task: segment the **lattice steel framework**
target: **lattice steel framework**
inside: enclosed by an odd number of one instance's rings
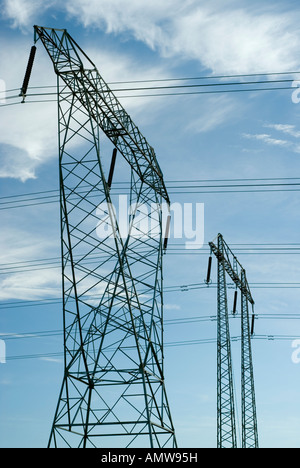
[[[236,425],[233,378],[231,346],[228,311],[226,276],[226,272],[224,258],[224,244],[222,236],[218,236],[218,259],[217,308],[217,448],[236,448],[237,444]]]
[[[241,361],[242,362],[241,371],[242,401],[242,448],[259,448],[256,406],[255,391],[253,365],[251,339],[251,335],[249,311],[249,300],[247,297],[247,292],[249,289],[245,270],[241,269],[241,276],[242,291],[241,298],[241,337],[242,343],[241,348],[242,352]],[[255,305],[251,301],[252,306]]]
[[[163,349],[163,309],[162,264],[164,237],[161,204],[169,201],[162,174],[153,150],[102,78],[93,63],[66,31],[35,26],[35,39],[42,41],[53,63],[58,82],[59,133],[62,269],[63,277],[65,371],[48,447],[176,447],[176,439],[165,388]],[[130,209],[122,222],[117,215],[116,204],[111,188],[113,171],[116,160],[116,149],[124,157],[130,183],[129,199]],[[107,177],[100,151],[100,139],[105,135],[115,147],[110,173]],[[128,220],[128,228],[124,234],[124,219]]]
[[[209,243],[211,249],[218,261],[218,315],[217,319],[218,339],[217,357],[218,375],[218,390],[217,394],[218,406],[217,431],[217,440],[218,448],[237,448],[236,422],[232,365],[232,359],[227,296],[226,273],[227,273],[241,293],[241,394],[242,416],[242,448],[258,448],[258,430],[256,408],[254,378],[251,342],[251,333],[248,306],[249,302],[254,308],[254,303],[246,276],[246,272],[220,234],[219,233],[217,244]],[[212,266],[209,262],[209,271]],[[209,282],[209,272],[207,282]]]

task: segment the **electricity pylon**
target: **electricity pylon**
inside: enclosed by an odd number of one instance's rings
[[[218,261],[217,268],[218,268],[217,279],[217,448],[237,448],[236,421],[235,411],[234,392],[231,345],[229,323],[226,277],[226,269],[225,258],[226,252],[223,237],[219,235],[217,248],[214,244],[211,248],[217,257]]]
[[[101,76],[96,67],[67,31],[35,26],[35,42],[41,40],[52,61],[57,78],[60,188],[64,331],[64,376],[48,447],[177,447],[176,439],[165,388],[163,350],[163,308],[162,261],[164,246],[164,234],[161,205],[163,200],[169,205],[169,198],[155,153]],[[117,161],[122,168],[122,178],[128,177],[130,184],[129,196],[130,210],[122,212],[123,218],[119,219],[113,192],[113,179],[116,163],[117,151],[124,157]],[[113,155],[109,172],[105,168],[106,159],[100,146],[103,135],[113,144]]]
[[[242,396],[242,448],[258,448],[258,434],[256,406],[253,365],[251,339],[251,334],[253,334],[254,314],[252,316],[252,325],[250,330],[249,307],[248,309],[249,301],[253,308],[254,302],[249,300],[247,292],[250,292],[245,270],[241,268],[241,333],[242,347],[241,345],[242,354],[241,358],[242,362],[241,374]]]
[[[217,239],[217,246],[213,242],[209,243],[212,252],[216,256],[218,263],[218,304],[217,327],[217,378],[218,382],[217,399],[217,448],[237,448],[236,423],[231,345],[228,308],[227,293],[226,272],[229,276],[241,293],[241,394],[242,416],[242,448],[258,448],[258,434],[253,367],[251,343],[251,334],[253,334],[254,312],[252,316],[252,327],[250,324],[248,304],[254,305],[245,270],[224,240],[220,233]],[[206,281],[209,285],[211,268],[211,258],[210,256],[208,273]],[[234,312],[235,314],[237,292],[235,291]]]

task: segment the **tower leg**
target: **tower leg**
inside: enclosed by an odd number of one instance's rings
[[[223,260],[224,252],[223,240],[221,236],[218,237],[218,249],[221,254],[218,259],[218,300],[217,323],[217,444],[218,448],[237,448],[236,425],[235,414],[234,393],[232,367],[231,347],[229,325],[227,294],[225,265]]]
[[[256,408],[253,366],[251,343],[251,335],[248,304],[248,300],[242,289],[241,300],[241,354],[242,358],[241,371],[242,410],[242,448],[258,448],[258,434]],[[242,280],[242,284],[245,288],[245,272],[243,269],[241,273]]]

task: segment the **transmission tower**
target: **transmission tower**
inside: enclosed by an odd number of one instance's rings
[[[242,367],[241,371],[242,399],[242,448],[258,448],[258,433],[255,394],[254,377],[252,356],[251,337],[253,333],[254,320],[255,316],[252,313],[252,325],[250,330],[249,307],[248,309],[249,301],[253,308],[254,304],[248,297],[249,288],[245,270],[241,268],[241,331]]]
[[[163,307],[162,262],[165,244],[161,205],[163,201],[169,204],[169,198],[155,153],[101,76],[93,63],[66,30],[53,29],[35,26],[35,42],[41,40],[52,61],[57,78],[61,227],[64,335],[64,376],[48,447],[177,447],[176,439],[165,388],[163,349]],[[123,212],[128,223],[119,219],[115,208],[118,201],[113,194],[113,179],[118,163],[130,183],[129,198],[130,213]],[[100,146],[103,137],[112,143],[113,154],[110,165]],[[117,151],[123,157],[117,160]]]
[[[214,242],[209,243],[212,253],[217,257],[218,279],[217,288],[218,292],[217,337],[217,378],[218,382],[217,395],[217,448],[237,448],[236,422],[232,365],[232,358],[227,295],[226,272],[230,277],[241,294],[241,394],[242,416],[242,448],[258,448],[258,433],[255,394],[253,366],[251,344],[251,334],[253,334],[255,317],[253,311],[251,328],[250,323],[248,304],[255,306],[247,280],[245,270],[224,240],[223,236],[219,233],[216,246]],[[212,257],[210,256],[206,283],[210,283],[211,265]],[[236,313],[237,289],[235,292],[233,313]]]

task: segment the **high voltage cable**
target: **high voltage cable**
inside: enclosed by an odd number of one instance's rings
[[[274,80],[265,80],[243,81],[196,84],[175,85],[159,86],[132,87],[112,89],[109,90],[115,92],[124,91],[131,91],[165,89],[188,88],[200,87],[233,86],[243,86],[255,84],[257,85],[264,84],[293,83],[295,79],[278,79]],[[276,74],[261,74],[239,75],[215,76],[201,77],[179,78],[148,80],[115,81],[107,83],[109,86],[113,85],[145,83],[173,82],[178,81],[192,81],[215,80],[217,79],[222,80],[232,78],[246,78],[258,76],[262,77],[265,76],[285,76],[295,74],[300,74],[300,72],[284,73]],[[57,89],[57,87],[53,85],[49,86],[36,86],[28,87],[28,90],[43,89]],[[6,94],[20,90],[17,88],[2,90],[0,94]],[[42,95],[47,94],[52,95],[56,95],[56,93],[40,93],[37,95]],[[30,97],[30,94],[26,95]],[[16,97],[20,97],[18,94]]]
[[[166,185],[171,184],[175,184],[184,183],[188,184],[205,183],[210,183],[215,182],[213,183],[236,182],[254,182],[261,181],[259,182],[273,181],[273,185],[279,185],[274,183],[274,181],[293,181],[297,180],[300,181],[300,177],[288,177],[286,178],[247,178],[225,179],[210,179],[188,180],[189,179],[183,180],[166,180]],[[0,197],[0,200],[20,197],[33,196],[50,193],[56,193],[59,197],[59,189],[53,189],[51,190],[41,191],[22,194],[16,195],[5,196]],[[117,181],[113,183],[116,185],[128,185],[130,182],[121,181]],[[89,186],[86,186],[87,189]]]
[[[43,307],[45,306],[62,304],[62,300],[59,296],[55,298],[48,298],[32,300],[0,302],[0,310],[4,310],[24,308],[33,307]],[[205,289],[214,289],[218,286],[215,283],[208,285],[202,283],[196,284],[183,285],[179,286],[170,286],[164,288],[164,293],[172,293],[176,292],[183,293],[187,292],[200,290]],[[275,283],[265,283],[251,283],[251,289],[300,289],[300,283]],[[228,284],[228,289],[235,289],[234,284]],[[87,298],[95,298],[99,297],[94,295]],[[292,314],[283,315],[282,316],[283,318]],[[274,316],[274,314],[268,314],[270,315]]]
[[[168,342],[165,343],[165,348],[178,347],[209,344],[217,344],[217,338],[203,338],[205,339],[192,340],[188,340]],[[39,359],[49,359],[57,357],[63,357],[65,353],[61,352],[54,353],[42,353],[32,354],[13,356],[7,356],[6,359],[8,361],[18,360]],[[299,336],[291,335],[267,335],[254,335],[251,340],[276,341],[291,341],[299,338]],[[238,336],[232,337],[232,342],[239,342],[242,338]],[[111,348],[112,352],[115,348]]]
[[[112,88],[109,90],[113,92],[128,91],[132,91],[166,89],[194,88],[211,87],[243,86],[268,84],[289,83],[293,83],[296,79],[277,79],[273,80],[260,80],[227,82],[211,83],[192,84],[156,86],[132,87]],[[247,78],[257,76],[272,76],[267,74],[265,75],[236,75],[203,77],[181,78],[150,80],[115,81],[107,84],[109,85],[134,84],[166,82],[183,81],[210,80],[236,78]],[[34,87],[29,87],[28,90],[39,89],[57,89],[56,86],[38,86]],[[2,93],[9,93],[19,90],[15,88],[2,91]],[[40,95],[56,95],[56,93],[37,93]],[[283,75],[288,76],[292,73],[283,73],[276,76]],[[300,75],[300,72],[296,73]],[[30,97],[30,94],[26,95]],[[271,75],[275,76],[276,74]]]
[[[183,182],[178,182],[177,185],[169,182],[168,192],[171,194],[200,194],[241,193],[296,192],[300,191],[300,182],[276,183],[237,184],[229,184],[201,185],[196,185],[198,181],[186,181],[186,185],[178,185]],[[17,208],[21,208],[46,204],[59,203],[59,194],[58,190],[50,190],[18,195],[13,195],[5,197],[0,197],[0,200],[7,200],[0,202],[0,210],[4,210]],[[112,194],[117,195],[123,195],[128,189],[126,182],[119,182],[117,187],[111,189]],[[81,195],[86,195],[87,191],[82,191],[74,195],[74,201]],[[297,178],[277,179],[280,180],[300,180]],[[89,195],[88,199],[97,197],[97,194]],[[249,181],[255,181],[255,179],[249,179]],[[275,179],[264,179],[270,181]],[[238,182],[244,179],[237,179]],[[120,185],[125,185],[121,189]],[[243,188],[246,190],[238,190]],[[168,187],[168,182],[165,183]],[[222,190],[215,190],[219,188]],[[228,189],[235,189],[233,190],[226,190]],[[36,203],[29,203],[31,202],[38,202]]]
[[[277,73],[273,72],[261,73],[241,74],[223,75],[213,75],[207,76],[189,77],[169,78],[151,79],[120,81],[113,81],[106,83],[109,85],[123,84],[146,83],[166,82],[183,81],[208,80],[236,78],[262,77],[271,76],[279,76],[296,75],[300,75],[300,71],[294,71],[290,72],[281,72]],[[28,89],[45,89],[56,88],[56,86],[52,85],[50,86],[36,86],[28,87]],[[16,88],[9,91],[19,91],[19,88]]]
[[[148,91],[155,90],[178,89],[203,88],[212,87],[242,86],[247,86],[255,84],[255,85],[279,83],[293,83],[294,80],[288,79],[290,80],[284,79],[286,80],[251,81],[238,83],[238,82],[213,83],[197,84],[176,85],[158,86],[137,87],[112,89],[108,91],[103,91],[104,93],[112,91],[112,92],[135,91]],[[55,93],[37,93],[27,94],[28,97],[44,96],[48,96],[57,95],[56,91]],[[60,94],[70,94],[67,92],[63,92]]]
[[[194,190],[186,191],[188,190],[180,191],[176,191],[168,190],[168,193],[174,195],[184,194],[188,195],[199,194],[218,194],[218,195],[222,194],[245,193],[257,193],[255,194],[262,193],[294,193],[300,191],[300,186],[299,188],[287,189],[274,189],[268,190],[264,189],[246,190],[220,190],[208,191]],[[51,201],[46,201],[34,203],[29,203],[21,204],[14,206],[8,206],[10,207],[4,206],[0,207],[0,211],[3,211],[11,209],[32,207],[35,206],[50,204],[57,203],[60,201],[58,200],[53,200]],[[114,192],[113,195],[124,195],[124,192]],[[88,198],[93,198],[97,197],[97,195],[92,195]],[[50,197],[46,197],[47,199],[52,198]],[[25,201],[30,201],[29,199]]]
[[[59,256],[47,259],[40,259],[18,262],[9,262],[0,264],[0,275],[4,275],[18,273],[38,271],[48,269],[55,269],[61,267],[61,260]],[[237,249],[239,255],[247,254],[250,255],[275,254],[293,254],[291,255],[300,254],[300,244],[291,244],[299,247],[251,247]],[[190,254],[195,255],[196,253],[205,255],[209,255],[210,249],[204,247],[200,249],[196,248],[186,250],[185,246],[177,247],[176,244],[174,249],[171,243],[169,249],[169,254],[181,254],[185,255]],[[92,264],[97,263],[105,258],[96,255],[88,264]],[[282,283],[262,283],[269,285],[275,284],[278,285],[282,285],[296,286],[300,283]],[[257,283],[252,283],[253,285],[257,287]],[[184,286],[175,286],[179,288]]]
[[[280,244],[276,243],[275,244],[269,243],[260,244],[256,243],[248,243],[244,244],[229,244],[233,247],[238,247],[239,252],[248,252],[252,254],[255,251],[261,253],[261,251],[272,251],[276,252],[287,251],[291,251],[294,253],[300,250],[300,243],[284,243]],[[39,259],[27,260],[16,262],[12,262],[0,263],[0,272],[4,270],[13,270],[21,268],[25,268],[41,266],[60,265],[61,261],[61,257],[50,257]],[[169,245],[169,251],[176,250],[186,250],[185,245],[183,244],[178,244],[174,243]],[[201,251],[207,254],[211,250],[207,247],[202,247]],[[100,260],[99,256],[95,255],[92,260]],[[193,249],[188,249],[194,251],[200,250],[196,245]]]
[[[214,90],[208,91],[182,92],[162,93],[141,94],[121,95],[117,97],[120,99],[143,97],[157,97],[176,96],[199,95],[222,94],[238,93],[247,92],[253,92],[274,91],[291,90],[294,88],[288,87],[273,87],[269,88],[261,88],[239,89]],[[26,103],[44,103],[57,102],[57,100],[51,99],[44,99],[42,100],[27,100]],[[20,104],[21,102],[16,103],[8,104],[1,104],[0,107],[6,107],[10,105]],[[43,93],[39,95],[44,95]]]
[[[30,332],[6,333],[0,333],[1,339],[5,339],[6,341],[11,340],[38,338],[50,337],[63,335],[63,329],[57,330],[35,331]],[[183,318],[172,319],[164,320],[164,325],[178,325],[211,322],[217,322],[217,315],[210,315],[208,316],[198,316]],[[300,314],[256,314],[256,320],[300,320]],[[240,319],[240,314],[230,315],[230,320]]]
[[[224,88],[231,86],[237,86],[242,87],[252,85],[263,85],[293,83],[294,79],[278,79],[274,80],[261,80],[249,81],[210,83],[158,86],[130,87],[125,88],[113,89],[111,90],[116,93],[127,91],[146,91],[180,89],[219,87]],[[109,85],[134,84],[184,81],[222,80],[232,78],[240,78],[278,76],[298,75],[300,72],[283,72],[279,73],[264,73],[225,75],[201,77],[177,78],[142,80],[120,81],[116,81],[108,83]],[[273,91],[290,90],[294,87],[273,87],[244,89],[226,89],[195,92],[164,93],[138,94],[134,94],[123,96],[119,96],[120,98],[174,96],[205,94],[234,93],[245,92]],[[16,99],[20,97],[19,95],[11,96],[7,96],[8,93],[19,91],[19,88],[13,88],[1,92],[0,94],[5,94],[7,99]],[[32,93],[27,96],[32,97],[57,95],[57,93]],[[46,100],[27,100],[26,103],[39,103],[56,102],[56,100],[44,99]],[[28,88],[31,90],[38,89],[52,89],[56,86],[37,86]],[[21,104],[19,103],[1,104],[0,107],[7,107],[12,105]]]

